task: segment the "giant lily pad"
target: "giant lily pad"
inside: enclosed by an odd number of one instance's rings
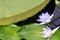
[[[0,25],[6,25],[16,22],[24,20],[34,15],[39,11],[40,11],[48,4],[50,0],[0,0]]]

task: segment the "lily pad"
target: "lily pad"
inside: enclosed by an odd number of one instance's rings
[[[0,26],[0,40],[20,40],[20,38],[17,32],[20,28],[19,27],[7,26]]]
[[[31,24],[23,26],[23,29],[22,27],[19,33],[21,36],[23,38],[27,40],[47,40],[41,36],[43,36],[42,30],[43,32],[43,29],[41,29],[46,27],[44,25],[40,25]]]
[[[0,25],[6,25],[16,22],[20,21],[25,20],[30,17],[36,14],[37,12],[42,10],[50,1],[51,0],[0,0]]]

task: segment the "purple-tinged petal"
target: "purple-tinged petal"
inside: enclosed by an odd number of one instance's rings
[[[46,16],[50,16],[50,13],[49,15],[47,11],[45,14]]]
[[[42,18],[41,14],[40,16],[39,14],[39,18]]]
[[[40,18],[39,20],[38,18],[37,21],[41,22]]]
[[[46,14],[42,13],[42,17],[43,16]]]

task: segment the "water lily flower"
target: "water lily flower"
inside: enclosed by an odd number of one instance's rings
[[[43,28],[43,32],[41,32],[45,35],[42,37],[49,38],[59,29],[59,25],[57,28],[53,29],[53,30],[48,27],[46,28],[48,29]]]
[[[50,17],[50,13],[49,15],[47,11],[46,13],[42,13],[42,15],[39,15],[39,19],[36,20],[43,23],[39,23],[41,24],[44,24],[50,22],[52,17],[53,17],[54,14],[53,13]]]

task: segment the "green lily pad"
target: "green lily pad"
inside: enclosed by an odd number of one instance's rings
[[[17,32],[20,28],[19,27],[7,26],[0,26],[0,40],[20,40],[20,38]]]
[[[52,36],[50,39],[51,40],[60,40],[60,30],[56,30],[58,31],[53,35]]]
[[[41,28],[45,28],[45,26],[44,25],[39,25],[31,24],[23,26],[23,29],[22,27],[19,33],[21,36],[23,38],[27,40],[47,40],[41,36],[43,36],[43,33],[40,33],[44,30]]]
[[[0,25],[6,25],[16,22],[20,21],[25,20],[30,17],[36,14],[37,12],[42,10],[50,1],[51,0],[0,0]]]

